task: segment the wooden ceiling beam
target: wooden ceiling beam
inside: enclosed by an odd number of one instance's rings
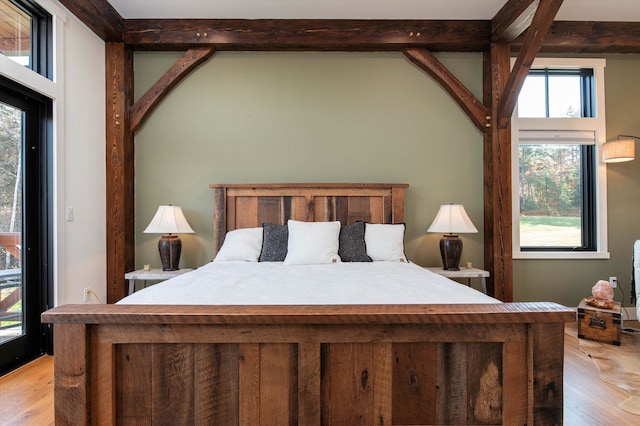
[[[26,49],[30,49],[31,44],[30,42],[31,40],[29,35],[22,37],[4,38],[0,39],[0,52],[6,55],[8,54],[4,52],[11,52],[18,51],[17,47],[20,46],[24,47]]]
[[[498,12],[492,20],[492,41],[497,42],[510,43],[522,34],[530,25],[532,21],[540,0],[508,0]]]
[[[129,122],[130,128],[130,132],[136,132],[140,127],[148,116],[168,93],[193,70],[212,56],[216,51],[211,47],[191,48],[180,58],[176,62],[129,110],[130,118]]]
[[[432,53],[425,49],[421,48],[413,48],[404,50],[404,55],[413,63],[428,74],[442,86],[452,97],[465,112],[477,128],[482,132],[486,131],[488,119],[488,108],[472,94],[465,85],[456,78]]]
[[[584,21],[555,21],[545,36],[540,51],[547,53],[640,53],[640,22],[606,22]],[[522,50],[524,37],[519,37],[511,46],[512,51]]]
[[[111,5],[107,0],[59,0],[61,4],[69,10],[103,40],[106,42],[123,42],[124,26],[125,21],[121,16]]]
[[[563,0],[541,0],[532,22],[526,34],[524,41],[499,102],[498,111],[498,116],[496,121],[499,128],[503,128],[507,127],[516,104],[518,95],[523,84],[530,70],[532,64],[542,45],[544,37],[550,28]]]
[[[531,10],[541,0],[509,0],[491,21],[405,20],[307,20],[285,19],[259,20],[145,19],[123,19],[107,0],[58,0],[68,9],[105,41],[122,41],[144,50],[184,50],[201,45],[212,45],[217,50],[247,50],[266,51],[270,50],[363,51],[401,51],[407,48],[420,47],[433,51],[487,51],[490,41],[507,42],[531,24],[532,17]],[[545,38],[539,51],[553,53],[640,53],[640,22],[563,21],[554,23]],[[511,44],[512,53],[522,50],[525,36],[521,33]]]
[[[133,19],[125,21],[125,42],[139,49],[170,50],[183,50],[198,46],[212,46],[218,51],[238,50],[255,51],[401,51],[406,48],[420,47],[435,51],[482,51],[488,48],[491,30],[489,21],[437,20],[351,20],[329,19],[264,19],[254,20],[232,19]]]

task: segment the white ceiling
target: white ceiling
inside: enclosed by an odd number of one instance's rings
[[[148,18],[263,19],[438,19],[490,20],[507,0],[108,0],[125,19]],[[640,0],[564,0],[555,20],[604,21],[640,21]]]

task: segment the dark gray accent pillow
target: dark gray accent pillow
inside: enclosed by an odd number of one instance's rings
[[[364,236],[365,232],[365,222],[356,222],[356,223],[342,227],[339,236],[339,249],[338,253],[343,263],[344,262],[372,262],[372,260],[367,254]]]
[[[263,226],[263,236],[262,247],[259,259],[259,262],[273,262],[284,261],[288,251],[288,227],[286,224],[282,225],[268,223],[264,223]]]

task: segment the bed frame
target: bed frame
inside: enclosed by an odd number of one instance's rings
[[[55,382],[55,424],[167,424],[274,425],[505,424],[561,425],[563,418],[563,362],[564,322],[575,320],[575,311],[553,303],[507,303],[491,305],[358,305],[314,306],[199,306],[65,305],[43,313],[43,321],[54,324]],[[345,224],[360,220],[389,223],[404,222],[404,184],[265,184],[257,185],[211,185],[214,191],[215,248],[220,248],[226,231],[267,222],[283,223],[289,218],[301,220],[340,220]]]

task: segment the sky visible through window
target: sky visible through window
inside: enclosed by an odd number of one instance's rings
[[[553,118],[581,117],[581,77],[578,75],[548,75],[549,113],[548,117]],[[526,79],[519,96],[518,105],[518,116],[522,118],[547,118],[546,105],[545,75],[530,75]]]

